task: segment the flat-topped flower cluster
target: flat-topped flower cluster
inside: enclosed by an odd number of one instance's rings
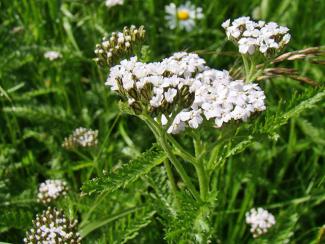
[[[98,130],[93,130],[81,127],[76,129],[75,129],[71,135],[69,137],[65,138],[63,143],[62,144],[63,147],[69,150],[72,149],[79,147],[93,147],[97,145],[98,143]]]
[[[35,220],[33,220],[33,228],[26,232],[26,236],[24,239],[24,243],[35,243],[52,244],[67,243],[76,244],[81,243],[81,238],[77,230],[77,220],[70,220],[62,213],[64,212],[49,207],[48,209],[44,211],[41,215],[37,215]]]
[[[266,233],[270,227],[271,228],[276,222],[274,216],[266,210],[262,208],[256,208],[258,209],[253,208],[248,212],[246,214],[246,223],[252,226],[250,230],[253,235],[254,238]]]
[[[63,196],[65,196],[67,193],[68,188],[66,182],[62,180],[57,179],[55,180],[47,180],[44,182],[40,184],[38,193],[37,197],[39,202],[41,202],[44,204],[48,204],[60,197]]]
[[[252,55],[257,50],[263,54],[266,55],[275,51],[283,48],[290,40],[292,36],[288,33],[289,29],[287,27],[279,26],[277,23],[273,22],[266,23],[265,21],[260,21],[256,22],[250,19],[250,17],[241,17],[232,21],[229,19],[225,21],[221,26],[226,30],[226,34],[228,38],[236,43],[239,47],[239,52],[244,54],[248,54]]]
[[[233,80],[225,70],[221,71],[209,68],[206,64],[205,60],[201,58],[196,54],[183,52],[179,52],[159,62],[147,63],[139,62],[135,56],[129,60],[124,60],[118,65],[111,68],[109,76],[106,83],[112,90],[117,92],[122,96],[127,99],[129,104],[137,114],[148,113],[167,128],[168,133],[176,134],[188,127],[197,128],[201,125],[205,118],[207,120],[214,119],[215,127],[220,127],[225,123],[231,120],[245,120],[252,114],[257,111],[265,110],[265,106],[264,101],[265,97],[264,93],[257,84],[246,84],[241,80]]]

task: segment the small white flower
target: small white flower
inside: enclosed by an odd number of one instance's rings
[[[222,23],[222,26],[224,29],[229,27],[230,25],[230,19],[227,20]]]
[[[252,38],[241,38],[238,43],[239,45],[239,52],[245,54],[250,54],[250,55],[254,53],[255,51],[255,47],[257,43],[256,39]]]
[[[162,113],[161,120],[161,124],[164,125],[162,126],[167,125],[168,121],[165,115],[163,114]]]
[[[190,120],[188,122],[189,126],[194,129],[196,129],[200,126],[203,121],[203,117],[201,115],[201,111],[200,109],[198,110],[194,110],[192,111]]]
[[[248,212],[246,214],[246,223],[252,226],[250,230],[253,235],[254,238],[258,237],[263,234],[265,234],[268,230],[270,228],[276,223],[274,216],[266,210],[262,208],[258,208],[258,209],[253,208]]]
[[[154,107],[158,107],[161,106],[161,103],[164,97],[162,91],[163,93],[163,89],[156,89],[155,90],[156,95],[152,97],[152,99],[150,101],[150,105]],[[157,91],[159,90],[159,92]]]
[[[195,21],[203,18],[202,8],[196,6],[192,4],[189,1],[184,4],[177,7],[175,3],[171,3],[165,7],[166,14],[165,18],[170,29],[174,29],[178,26],[182,29],[184,29],[189,32],[190,31],[195,27]]]
[[[186,126],[185,122],[182,121],[180,117],[180,114],[177,114],[171,126],[168,128],[167,133],[173,134],[177,134],[180,133],[180,132],[185,130]]]
[[[124,0],[106,0],[105,3],[105,5],[109,8],[110,8],[117,5],[122,5],[124,4]]]
[[[177,90],[173,88],[169,88],[167,91],[167,92],[164,93],[164,96],[167,102],[172,103],[174,99],[174,98],[177,94]]]
[[[62,57],[62,56],[59,52],[55,51],[48,51],[44,53],[44,57],[49,60],[52,61],[53,61]]]
[[[282,40],[284,44],[286,44],[290,41],[291,37],[292,36],[288,33],[286,34],[285,34]]]

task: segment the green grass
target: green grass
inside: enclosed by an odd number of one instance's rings
[[[129,243],[162,243],[178,238],[175,232],[184,222],[169,222],[166,213],[168,199],[164,172],[159,167],[132,183],[129,187],[98,195],[80,196],[80,190],[83,184],[94,177],[103,176],[103,170],[108,175],[151,147],[155,139],[149,130],[139,119],[120,113],[118,106],[118,99],[104,84],[108,72],[101,69],[92,61],[94,48],[104,35],[132,24],[145,26],[150,60],[158,60],[180,50],[199,51],[211,67],[230,69],[237,57],[223,55],[223,51],[235,51],[235,47],[226,40],[221,24],[225,19],[254,14],[255,18],[274,21],[289,27],[292,38],[287,51],[325,44],[325,1],[288,0],[240,1],[197,0],[192,1],[203,8],[205,17],[194,31],[189,33],[168,30],[164,22],[164,6],[170,2],[161,0],[126,0],[125,5],[107,9],[102,0],[14,0],[0,2],[0,85],[1,89],[0,106],[0,242],[20,243],[32,223],[33,217],[45,207],[35,201],[38,184],[49,178],[66,178],[71,189],[68,197],[55,205],[64,209],[66,213],[79,219],[81,230],[88,233],[83,243],[122,243],[123,238],[130,239]],[[260,82],[267,96],[267,111],[245,125],[241,125],[233,140],[227,141],[218,149],[223,156],[215,180],[217,202],[212,216],[213,222],[214,243],[283,243],[287,238],[292,243],[321,243],[320,239],[324,237],[325,198],[324,175],[325,139],[324,96],[311,106],[295,109],[298,104],[324,92],[323,86],[317,88],[285,78],[279,78]],[[244,213],[254,206],[264,206],[277,217],[277,225],[267,236],[254,241],[244,220]],[[63,140],[76,128],[81,126],[99,130],[99,146],[91,150],[67,151],[60,146]],[[300,61],[285,63],[324,85],[323,66]],[[61,51],[63,58],[52,62],[42,57],[47,50]],[[186,210],[196,207],[195,203],[183,196],[184,200],[189,206]],[[166,206],[155,205],[157,196],[160,200],[166,198]],[[244,141],[248,142],[227,155],[237,144]],[[178,137],[186,147],[190,144],[188,140]]]

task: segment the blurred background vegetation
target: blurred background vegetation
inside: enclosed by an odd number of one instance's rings
[[[137,206],[146,199],[147,187],[138,182],[131,189],[118,192],[102,199],[84,198],[79,202],[81,183],[105,172],[110,172],[151,146],[154,138],[146,127],[136,119],[119,113],[117,99],[104,84],[108,72],[100,69],[92,60],[94,47],[104,35],[130,25],[144,25],[147,31],[146,43],[149,57],[155,61],[181,50],[196,51],[207,60],[210,66],[219,69],[230,69],[238,57],[225,55],[223,51],[235,51],[235,47],[226,40],[221,24],[225,19],[246,16],[273,21],[289,27],[292,39],[286,51],[291,51],[325,44],[325,0],[264,0],[260,1],[214,0],[195,0],[191,2],[203,8],[204,18],[191,33],[169,30],[164,21],[164,6],[171,2],[166,0],[126,0],[124,5],[108,9],[102,0],[0,0],[0,27],[0,154],[0,241],[20,243],[33,218],[43,207],[35,201],[38,184],[49,178],[66,178],[72,190],[69,198],[57,204],[82,221],[113,216],[124,208]],[[255,142],[245,151],[228,159],[220,184],[224,186],[218,208],[223,211],[218,216],[219,223],[216,232],[221,243],[252,242],[248,229],[244,224],[243,213],[252,206],[265,206],[279,218],[280,226],[278,230],[291,237],[292,243],[316,243],[324,235],[325,203],[325,166],[324,162],[325,150],[325,103],[324,99],[303,113],[293,118],[270,138],[264,138]],[[285,78],[279,78],[260,82],[266,93],[270,116],[322,91],[322,86],[317,88]],[[67,151],[60,146],[64,138],[79,126],[99,130],[99,147],[93,150]],[[85,238],[90,243],[112,243],[125,234],[120,226],[127,226],[129,218],[110,221]],[[163,227],[158,219],[154,219],[138,236],[133,243],[144,243],[163,242]],[[287,63],[288,67],[293,67],[323,85],[324,81],[324,69],[319,65],[308,62],[296,61]],[[44,58],[44,53],[50,50],[59,51],[63,57],[52,62]],[[131,211],[132,219],[140,218],[146,210]]]

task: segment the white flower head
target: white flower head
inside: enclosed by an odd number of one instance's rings
[[[67,193],[67,184],[65,181],[56,179],[58,180],[47,180],[44,182],[40,184],[37,197],[39,202],[41,202],[45,204],[47,204],[55,200],[61,196],[65,196]]]
[[[252,226],[250,230],[253,235],[254,238],[258,237],[261,235],[265,234],[268,230],[270,228],[276,223],[274,216],[266,210],[262,208],[256,208],[258,209],[253,208],[248,212],[246,214],[246,223]]]
[[[106,0],[105,3],[105,5],[109,8],[110,8],[117,5],[122,5],[124,4],[124,0]]]
[[[205,61],[196,54],[183,52],[173,54],[171,57],[163,59],[161,62],[147,63],[138,62],[136,58],[125,60],[112,68],[106,83],[112,90],[116,91],[128,100],[131,107],[133,106],[134,112],[140,113],[144,110],[149,113],[155,118],[159,118],[163,126],[168,125],[167,132],[176,134],[187,128],[197,129],[206,120],[211,120],[215,122],[215,127],[220,127],[231,120],[239,120],[246,121],[252,114],[266,109],[264,101],[265,97],[264,93],[258,85],[253,83],[249,84],[245,84],[243,80],[233,80],[227,71],[222,71],[210,68],[206,66]]]
[[[43,211],[41,215],[37,215],[33,223],[33,227],[27,231],[26,236],[23,241],[25,243],[42,243],[46,244],[63,243],[73,243],[77,244],[81,243],[81,239],[80,235],[77,231],[77,220],[71,220],[66,217],[63,212],[49,207],[48,209]]]
[[[98,143],[98,131],[81,127],[76,129],[71,133],[73,134],[68,137],[64,139],[62,146],[67,149],[72,149],[78,147],[93,147],[97,145]]]
[[[143,25],[137,28],[133,24],[129,27],[125,26],[122,32],[112,32],[110,35],[103,38],[101,43],[96,45],[96,47],[94,51],[97,57],[93,60],[97,63],[102,66],[106,66],[110,67],[117,63],[123,58],[130,55],[134,47],[140,44],[144,40],[145,32]],[[124,67],[127,69],[134,69],[134,62],[128,67]]]
[[[195,24],[196,20],[202,19],[204,15],[203,15],[201,7],[197,7],[189,2],[189,1],[177,7],[175,3],[169,3],[171,4],[165,6],[166,15],[165,18],[170,29],[174,29],[178,26],[182,29],[184,29],[189,32],[190,31],[195,27]]]
[[[241,17],[236,19],[231,22],[228,18],[222,25],[226,32],[227,37],[234,42],[239,46],[239,52],[243,54],[247,54],[252,55],[257,51],[265,55],[266,55],[270,52],[278,50],[283,48],[290,41],[291,37],[289,33],[288,34],[289,29],[287,27],[281,26],[274,22],[265,23],[264,21],[255,22],[248,17]]]
[[[44,57],[49,60],[52,61],[53,61],[62,57],[61,53],[60,53],[56,51],[48,51],[44,53]]]

